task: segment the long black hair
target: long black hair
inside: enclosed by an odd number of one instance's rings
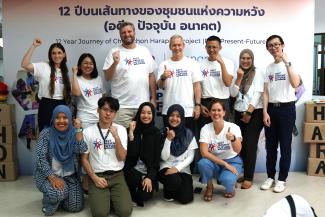
[[[55,89],[55,75],[56,69],[55,64],[52,58],[52,52],[54,48],[57,48],[61,50],[65,55],[61,63],[60,64],[60,68],[62,76],[63,83],[64,85],[63,96],[66,103],[69,104],[71,100],[71,87],[69,78],[68,73],[67,61],[65,49],[61,43],[52,43],[50,47],[48,53],[49,65],[51,69],[50,79],[49,90],[50,96],[53,97]]]

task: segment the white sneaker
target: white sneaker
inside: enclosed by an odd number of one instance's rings
[[[260,187],[261,190],[267,190],[271,188],[274,184],[274,179],[270,178],[268,178],[268,180],[267,178],[265,182],[264,180],[264,182]]]
[[[273,190],[273,192],[280,193],[284,191],[286,187],[286,182],[282,181],[277,181]]]
[[[173,202],[175,200],[172,198],[165,198],[163,199],[167,202]]]

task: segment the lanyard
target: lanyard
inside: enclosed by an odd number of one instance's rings
[[[109,128],[108,130],[105,137],[104,136],[100,127],[99,123],[97,123],[97,126],[100,134],[102,138],[104,143],[105,143],[106,140],[110,132]]]

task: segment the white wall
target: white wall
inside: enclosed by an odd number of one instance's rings
[[[325,5],[325,1],[323,0],[315,0],[315,33],[325,33],[325,10],[324,12]]]

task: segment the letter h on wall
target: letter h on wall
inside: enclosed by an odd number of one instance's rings
[[[2,139],[2,143],[6,143],[6,127],[1,127],[0,136]]]

